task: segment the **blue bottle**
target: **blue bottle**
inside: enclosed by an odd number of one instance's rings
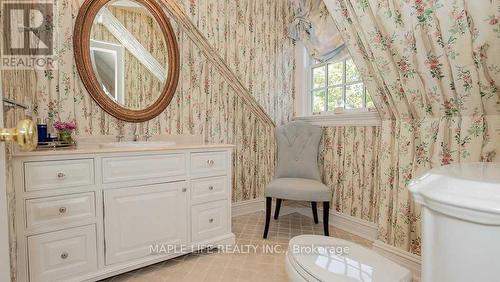
[[[37,126],[38,138],[38,142],[47,142],[47,125],[46,123],[42,123],[41,124],[40,119],[38,119]]]

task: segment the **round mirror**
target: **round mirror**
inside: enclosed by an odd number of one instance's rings
[[[154,0],[87,0],[80,9],[75,25],[74,41],[75,61],[83,83],[92,97],[105,111],[119,119],[131,122],[140,122],[148,120],[158,115],[168,106],[175,92],[179,75],[179,57],[176,39],[169,21],[162,9]]]

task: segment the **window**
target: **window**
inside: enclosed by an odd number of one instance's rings
[[[335,108],[340,107],[346,109],[361,109],[374,108],[374,104],[363,83],[360,75],[351,58],[339,61],[331,61],[320,63],[315,62],[311,59],[314,63],[310,66],[311,77],[310,88],[312,111],[314,113],[329,112],[333,112]]]

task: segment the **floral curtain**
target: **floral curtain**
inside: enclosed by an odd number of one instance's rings
[[[498,89],[500,81],[500,32],[499,17],[500,5],[498,1],[430,0],[393,1],[385,0],[324,0],[370,92],[382,119],[379,161],[379,209],[378,214],[379,240],[416,254],[421,251],[420,209],[412,200],[407,187],[409,180],[432,167],[457,162],[486,161],[500,161],[500,95]]]

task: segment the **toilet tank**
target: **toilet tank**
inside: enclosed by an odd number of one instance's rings
[[[500,281],[500,163],[465,163],[449,165],[433,169],[410,182],[409,188],[413,195],[416,202],[422,205],[422,282],[465,282],[476,281],[487,282]]]

